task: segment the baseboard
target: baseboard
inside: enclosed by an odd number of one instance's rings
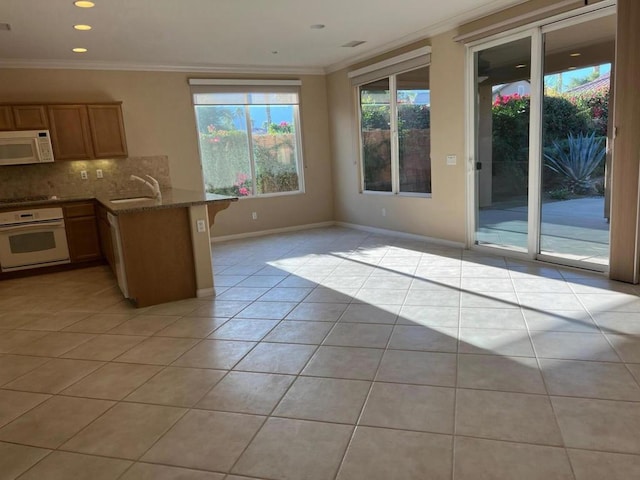
[[[235,234],[215,237],[211,237],[210,242],[215,243],[223,242],[233,240],[249,238],[296,231],[335,226],[335,221],[328,221],[317,223],[300,225],[288,227],[250,232],[239,234]]]
[[[435,238],[421,235],[386,229],[344,222],[336,221],[334,225],[368,232],[383,235],[394,236],[407,239],[423,241],[443,246],[457,248],[466,248],[464,243]]]
[[[199,298],[212,296],[216,293],[213,287],[210,288],[198,289],[197,289],[196,293],[196,297]]]

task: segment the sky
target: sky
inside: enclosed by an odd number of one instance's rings
[[[594,66],[585,68],[562,72],[562,80],[563,86],[562,91],[565,91],[570,88],[571,81],[576,78],[583,78],[589,75],[594,71]],[[602,75],[611,71],[611,64],[607,63],[600,66],[600,74]],[[545,84],[552,83],[556,81],[557,74],[545,76]]]

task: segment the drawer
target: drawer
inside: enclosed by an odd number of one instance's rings
[[[95,208],[93,202],[84,202],[86,203],[69,204],[64,206],[64,214],[65,218],[69,218],[89,216],[95,216]]]

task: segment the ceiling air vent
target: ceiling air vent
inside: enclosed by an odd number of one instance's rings
[[[342,47],[353,48],[363,44],[367,42],[365,41],[354,40],[346,43],[341,46]]]
[[[0,23],[0,31],[5,30],[3,31],[7,31],[11,30],[11,27],[9,23]]]

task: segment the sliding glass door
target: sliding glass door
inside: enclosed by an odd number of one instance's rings
[[[471,47],[469,60],[472,66],[469,88],[472,114],[469,125],[472,136],[470,143],[474,171],[470,181],[473,203],[470,220],[473,244],[536,259],[602,270],[608,265],[609,250],[608,199],[610,195],[609,175],[612,158],[608,149],[610,129],[608,109],[612,86],[611,75],[615,46],[615,13],[604,11],[535,28],[518,34]]]
[[[479,50],[474,54],[475,82],[476,163],[477,189],[476,244],[487,245],[527,252],[528,246],[528,207],[529,203],[528,184],[530,164],[529,159],[529,133],[531,121],[530,97],[531,91],[531,37],[522,38]]]
[[[552,29],[544,33],[544,96],[542,122],[543,164],[541,190],[540,254],[550,260],[578,261],[598,265],[608,265],[609,253],[609,207],[610,183],[606,175],[610,172],[611,155],[608,151],[609,139],[609,101],[612,89],[611,70],[614,59],[616,23],[615,14],[580,23]]]

